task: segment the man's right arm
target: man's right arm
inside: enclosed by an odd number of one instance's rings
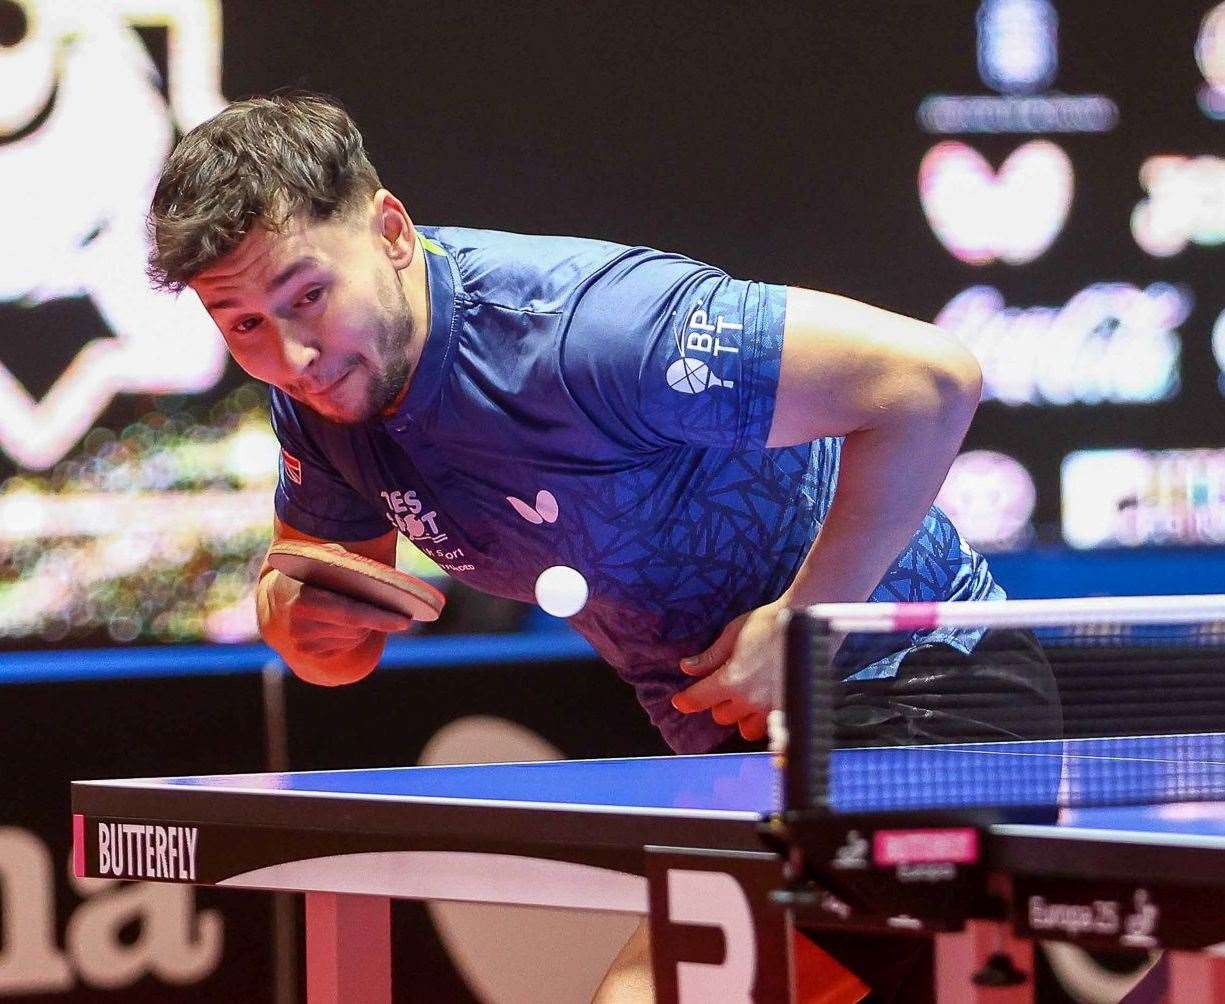
[[[355,682],[370,673],[379,662],[388,632],[407,630],[412,621],[407,617],[337,593],[306,585],[268,566],[265,561],[256,590],[257,621],[264,640],[279,653],[296,676],[313,683],[330,687]],[[398,532],[393,529],[380,537],[356,542],[337,541],[344,549],[394,567]],[[275,517],[273,542],[289,540],[327,542],[302,532]]]

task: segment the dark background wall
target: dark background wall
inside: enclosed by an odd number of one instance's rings
[[[384,179],[421,222],[593,236],[678,250],[741,275],[832,290],[930,320],[966,286],[983,283],[999,287],[1010,305],[1061,305],[1094,281],[1184,283],[1196,297],[1196,310],[1184,327],[1183,390],[1161,405],[1046,408],[985,404],[967,445],[1001,449],[1021,460],[1039,479],[1039,521],[1058,524],[1058,463],[1070,449],[1092,446],[1219,446],[1222,405],[1208,334],[1225,301],[1215,280],[1218,251],[1194,246],[1172,259],[1156,259],[1139,248],[1128,230],[1131,211],[1144,196],[1137,174],[1144,159],[1157,154],[1221,154],[1225,127],[1202,114],[1195,97],[1205,81],[1192,56],[1206,2],[1124,7],[1104,2],[1058,4],[1058,73],[1051,91],[1108,96],[1119,106],[1119,124],[1109,133],[1049,135],[1065,149],[1076,171],[1072,211],[1047,253],[1028,265],[966,266],[943,249],[922,213],[917,192],[918,164],[941,138],[924,133],[915,122],[919,102],[930,93],[992,95],[976,72],[975,2],[893,3],[869,0],[853,4],[691,4],[456,5],[443,11],[412,5],[323,5],[287,19],[271,9],[227,17],[226,92],[234,95],[292,83],[326,91],[344,100],[364,130]],[[996,167],[1035,134],[959,136]]]
[[[992,96],[975,66],[977,2],[809,4],[547,4],[267,3],[220,2],[220,90],[230,99],[290,86],[333,93],[356,117],[381,176],[418,222],[590,236],[681,251],[741,275],[842,293],[930,320],[961,290],[980,283],[997,287],[1010,305],[1059,307],[1094,282],[1175,283],[1195,300],[1182,332],[1181,387],[1173,399],[1153,405],[982,406],[966,446],[998,450],[1020,461],[1037,481],[1037,539],[1059,541],[1061,460],[1071,450],[1093,447],[1220,448],[1222,408],[1209,334],[1224,304],[1211,243],[1160,259],[1140,250],[1129,229],[1130,213],[1145,196],[1138,170],[1154,154],[1222,156],[1222,129],[1196,103],[1204,82],[1193,52],[1209,2],[1126,5],[1097,0],[1058,4],[1058,73],[1042,94],[1105,95],[1119,108],[1115,127],[1092,134],[929,135],[915,121],[920,102],[931,94]],[[110,889],[81,892],[67,883],[67,782],[74,777],[262,769],[270,762],[263,697],[253,665],[231,675],[178,677],[183,652],[170,648],[150,677],[80,674],[0,687],[6,723],[0,743],[0,995],[23,998],[12,977],[17,927],[45,949],[46,973],[81,1000],[270,999],[272,907],[258,896],[200,892],[191,910],[224,912],[224,956],[203,977],[182,987],[144,965],[110,991],[84,978],[70,955],[83,916],[118,918],[91,934],[143,953],[151,928]],[[418,667],[337,695],[290,686],[285,754],[294,768],[414,762],[435,731],[462,715],[483,714],[518,722],[568,756],[646,753],[660,749],[628,693],[592,662]],[[971,146],[996,170],[1021,145],[1042,137],[1059,143],[1074,165],[1074,194],[1067,220],[1046,252],[1028,264],[968,266],[940,244],[919,203],[918,165],[936,144],[950,137]],[[97,475],[107,443],[132,438],[145,457],[170,440],[125,433],[150,415],[183,416],[176,443],[225,425],[211,409],[244,383],[232,367],[200,394],[121,393],[98,414],[94,428],[43,469],[0,452],[0,502],[31,483],[48,503]],[[114,334],[89,296],[0,297],[0,362],[37,401],[86,345]],[[7,615],[52,580],[38,562],[54,550],[79,557],[97,537],[68,530],[22,533],[8,514],[0,523],[0,614]],[[5,648],[131,642],[107,617],[72,622],[47,618],[0,632]],[[1210,589],[1209,571],[1222,578],[1218,548],[1213,567],[1165,554],[1158,586],[1134,553],[1112,567],[1114,591]],[[420,908],[399,913],[425,982],[460,1000],[463,991]],[[997,563],[1015,595],[1050,595],[1079,568],[1021,555]],[[248,578],[266,539],[257,533],[232,556],[209,553],[161,570],[177,583],[233,565]],[[0,138],[0,172],[50,124],[67,98],[53,87],[44,108]],[[0,60],[16,52],[46,4],[0,0]],[[54,207],[88,199],[81,186],[53,187],[49,171],[41,184],[5,193],[8,207]],[[174,76],[166,25],[125,22],[166,81]],[[98,598],[131,618],[116,595],[154,596],[148,564],[106,582]],[[8,217],[0,215],[0,280],[32,253]],[[517,627],[522,618],[469,605],[464,629]],[[152,628],[155,610],[143,612],[142,642],[209,638],[198,624],[161,636]],[[103,126],[74,146],[72,157],[87,166],[104,154],[109,135]],[[88,19],[66,28],[57,44],[79,48],[96,37]],[[1091,574],[1069,588],[1081,594],[1112,588]],[[20,653],[0,670],[28,680]],[[192,927],[179,942],[184,953],[204,935]],[[265,522],[270,514],[266,484],[255,494]],[[118,3],[90,18],[124,20]]]
[[[34,0],[0,0],[0,61],[47,42],[47,100],[0,135],[0,180],[10,185],[0,240],[0,360],[17,382],[0,384],[0,426],[9,408],[40,407],[79,353],[137,334],[155,344],[189,328],[184,318],[116,323],[81,274],[115,290],[116,279],[92,272],[116,232],[140,223],[143,197],[92,190],[132,179],[134,168],[110,176],[113,148],[149,147],[152,183],[160,149],[194,119],[163,99],[184,76],[186,39],[216,67],[215,101],[296,86],[335,95],[356,117],[383,178],[419,222],[598,237],[680,251],[744,276],[837,292],[929,320],[974,286],[998,291],[1005,321],[1036,311],[1065,318],[1078,295],[1110,283],[1137,291],[1163,283],[1191,307],[1177,329],[1182,351],[1170,394],[1149,403],[1006,404],[985,400],[965,447],[996,452],[1010,471],[963,478],[962,504],[947,503],[967,538],[981,546],[1061,545],[1068,500],[1060,486],[1061,463],[1084,448],[1217,450],[1126,487],[1106,503],[1102,523],[1143,508],[1159,526],[1143,540],[1209,544],[1225,541],[1225,453],[1220,453],[1221,379],[1210,334],[1225,305],[1213,272],[1225,232],[1224,124],[1204,114],[1196,46],[1211,38],[1210,4],[1188,0],[1155,8],[1032,0],[933,3],[573,4],[560,5],[204,2],[178,6],[179,16],[126,18],[120,5],[50,18]],[[188,392],[123,389],[103,401],[91,429],[36,457],[0,435],[0,559],[0,577],[29,616],[0,621],[0,647],[251,639],[251,623],[226,630],[204,623],[240,589],[249,588],[266,540],[275,454],[237,475],[189,459],[193,444],[233,439],[244,420],[263,426],[263,393],[232,366]],[[920,104],[942,95],[1007,103],[1098,102],[1113,110],[1099,131],[929,132],[920,124]],[[129,48],[124,73],[160,73],[149,109],[114,99],[39,169],[42,145],[80,94],[57,69],[103,43]],[[1161,258],[1140,248],[1129,221],[1146,197],[1140,168],[1154,156],[1202,157],[1199,180],[1182,185],[1203,233],[1178,253]],[[114,489],[156,505],[166,483],[181,493],[175,512],[208,512],[226,492],[245,490],[246,523],[225,542],[197,540],[186,558],[148,518],[105,508]],[[121,548],[150,547],[150,560],[100,575],[59,609],[45,597],[60,585],[48,553],[99,568],[79,511],[64,514],[62,500],[81,496],[113,520]],[[1060,184],[1071,184],[1071,207],[1044,250],[1016,263],[969,264],[956,246],[980,216],[992,241],[1008,243],[1031,215],[1050,212]],[[1024,28],[1008,45],[1053,60],[1053,74],[1026,93],[997,93],[978,64],[981,20]],[[961,237],[940,239],[920,200],[920,166],[950,141],[979,171],[944,207]],[[1072,335],[1026,340],[1011,373],[1042,361],[1057,371],[1085,366],[1129,321],[1116,309],[1088,323],[1102,340],[1077,354]],[[1037,177],[983,208],[980,197],[1037,149]],[[994,543],[977,522],[1016,507],[1018,524]],[[181,16],[184,10],[218,15],[211,39]],[[102,90],[121,78],[118,56],[86,89]],[[1121,369],[1141,374],[1155,365],[1137,350]],[[38,528],[29,521],[29,506],[61,507]],[[1036,485],[1032,521],[1017,476]],[[178,465],[173,479],[156,472],[160,452]],[[140,254],[124,265],[126,279],[139,280]],[[200,315],[196,346],[216,333]],[[24,155],[36,168],[10,178]],[[233,584],[219,598],[212,576]]]

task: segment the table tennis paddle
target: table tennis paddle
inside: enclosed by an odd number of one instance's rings
[[[373,559],[347,551],[338,544],[291,540],[273,542],[267,557],[268,565],[295,580],[360,600],[409,617],[415,621],[435,621],[445,605],[445,595],[424,581]]]

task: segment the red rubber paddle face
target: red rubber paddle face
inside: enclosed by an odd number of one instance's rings
[[[300,582],[339,593],[424,622],[437,620],[445,605],[445,597],[440,591],[422,580],[392,568],[380,562],[347,551],[338,545],[298,541],[279,541],[270,548],[267,561],[271,567]]]

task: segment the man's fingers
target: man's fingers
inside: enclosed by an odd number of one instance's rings
[[[298,649],[305,651],[317,651],[323,648],[331,648],[335,649],[351,647],[362,642],[376,632],[361,628],[347,628],[343,626],[309,622],[304,622],[291,626],[290,636]]]
[[[767,730],[768,717],[765,713],[755,712],[741,719],[738,724],[740,735],[747,741],[756,741],[765,738]]]
[[[722,725],[739,725],[741,734],[747,740],[757,740],[765,737],[767,725],[767,712],[756,710],[753,705],[745,702],[743,695],[725,684],[722,673],[717,673],[696,682],[672,697],[672,705],[685,715],[709,709],[715,722]]]
[[[372,630],[388,633],[406,630],[412,625],[412,618],[339,593],[313,586],[302,585],[295,606],[296,615],[324,624],[339,625],[360,630]]]
[[[324,635],[307,637],[296,641],[296,649],[305,654],[323,656],[350,651],[373,633],[369,631],[362,631],[356,635],[351,635],[338,637],[334,635]]]
[[[731,701],[724,701],[713,708],[711,712],[713,720],[720,725],[731,725],[736,724],[741,715],[742,711],[736,703]]]
[[[672,703],[676,710],[687,714],[709,709],[735,696],[725,688],[721,675],[717,673],[706,677],[673,696]]]
[[[730,623],[721,633],[714,643],[702,652],[681,660],[680,667],[682,671],[691,676],[705,676],[725,663],[731,656],[744,619],[740,617]]]

